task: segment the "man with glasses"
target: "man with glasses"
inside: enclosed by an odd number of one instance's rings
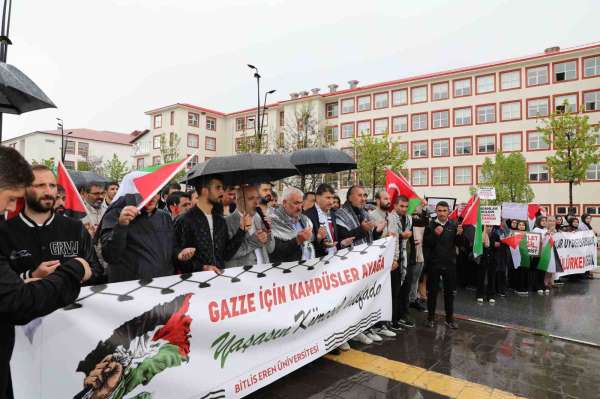
[[[92,182],[82,187],[81,192],[87,212],[87,216],[82,221],[88,230],[91,236],[94,236],[97,229],[108,206],[105,201],[105,197],[106,193],[104,184],[95,182]]]

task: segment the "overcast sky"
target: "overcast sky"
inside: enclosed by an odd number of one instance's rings
[[[38,111],[19,116],[5,115],[4,137],[11,137],[32,131],[55,128],[57,117],[63,117],[66,128],[87,128],[125,132],[147,128],[149,123],[143,111],[177,102],[188,102],[229,113],[255,105],[257,88],[246,63],[259,66],[264,89],[277,89],[274,99],[288,99],[289,93],[319,87],[325,92],[329,83],[338,83],[343,89],[351,78],[365,84],[536,53],[556,44],[563,48],[600,41],[598,30],[598,3],[594,1],[428,1],[236,0],[14,0],[8,62],[17,66],[36,82],[57,105],[58,109]]]

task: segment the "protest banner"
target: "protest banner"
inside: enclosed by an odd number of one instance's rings
[[[495,200],[496,198],[496,192],[495,187],[480,187],[478,188],[477,189],[477,194],[480,199],[485,200]]]
[[[554,247],[557,252],[562,268],[562,272],[556,273],[556,277],[559,277],[572,274],[579,274],[593,269],[597,267],[597,238],[593,231],[579,231],[575,232],[558,232],[553,234]]]
[[[480,207],[481,217],[481,221],[482,225],[497,226],[501,224],[501,206],[491,206],[481,205]]]
[[[135,281],[84,288],[76,303],[16,330],[16,344],[11,365],[16,398],[202,398],[207,399],[243,397],[318,358],[377,322],[391,318],[391,291],[389,278],[396,239],[390,237],[342,251],[334,255],[306,261],[249,266],[226,269],[222,275],[206,272],[159,278],[149,281]]]
[[[541,248],[542,240],[542,234],[538,233],[526,232],[526,239],[528,254],[533,257],[539,257]]]
[[[514,219],[526,221],[528,220],[528,204],[504,202],[502,205],[502,210],[501,217],[504,219]]]

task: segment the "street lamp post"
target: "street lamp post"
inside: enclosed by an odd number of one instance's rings
[[[12,44],[11,40],[9,39],[10,25],[12,6],[12,0],[4,0],[2,15],[1,29],[0,34],[0,61],[6,63],[8,45]],[[2,141],[3,114],[0,112],[0,144]],[[7,2],[8,4],[8,14],[7,11]]]
[[[264,118],[266,111],[267,95],[275,93],[276,90],[268,90],[265,94],[263,105],[262,114],[261,116],[260,90],[260,80],[261,76],[258,70],[255,66],[251,64],[247,64],[248,67],[254,71],[254,78],[256,78],[257,84],[257,111],[254,125],[255,129],[255,140],[257,140],[256,146],[257,152],[261,152],[262,143],[262,139],[264,124]]]
[[[72,132],[67,132],[66,134],[64,133],[63,120],[60,118],[56,118],[57,120],[57,129],[60,130],[61,134],[61,150],[60,159],[63,165],[65,160],[66,154],[65,140],[65,136],[69,136]]]

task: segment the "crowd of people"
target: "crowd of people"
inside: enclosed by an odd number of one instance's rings
[[[14,150],[0,146],[0,212],[10,209],[18,197],[25,196],[24,206],[17,216],[0,223],[0,328],[0,397],[11,396],[9,362],[14,341],[14,325],[25,323],[75,301],[81,285],[152,279],[157,277],[202,271],[221,273],[227,268],[247,265],[306,260],[333,254],[342,249],[390,236],[396,237],[391,275],[392,297],[392,319],[361,332],[350,340],[367,345],[416,326],[409,309],[427,314],[427,327],[434,328],[437,299],[442,283],[446,327],[453,329],[459,328],[454,316],[454,300],[458,286],[475,286],[477,302],[494,303],[497,295],[505,296],[510,288],[522,296],[532,292],[547,295],[556,283],[552,275],[536,269],[535,262],[527,269],[513,265],[509,248],[501,240],[515,231],[527,230],[527,221],[507,220],[503,226],[484,226],[484,252],[481,258],[473,260],[468,228],[449,218],[451,210],[446,202],[439,202],[431,214],[423,205],[409,215],[409,199],[399,194],[391,203],[387,191],[379,191],[371,204],[363,187],[356,185],[348,189],[343,203],[332,185],[320,184],[313,193],[288,186],[279,197],[269,182],[241,187],[226,187],[219,176],[206,179],[189,192],[182,191],[179,184],[170,184],[139,210],[140,196],[129,193],[119,194],[119,182],[89,184],[79,189],[88,213],[82,220],[65,216],[64,193],[51,169],[42,165],[31,166]],[[571,217],[564,223],[562,217],[539,216],[533,231],[543,233],[561,230],[591,229],[589,216]],[[350,343],[343,343],[335,352],[350,350]]]

